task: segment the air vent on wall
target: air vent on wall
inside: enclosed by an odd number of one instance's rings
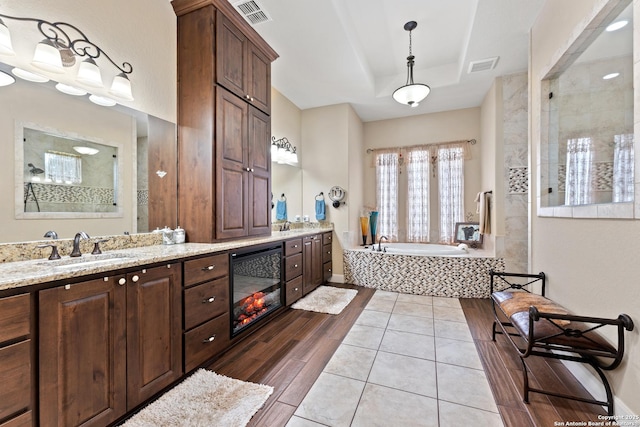
[[[240,12],[240,13],[250,24],[254,25],[272,20],[263,7],[259,3],[254,0],[242,0],[231,4]]]
[[[496,65],[498,61],[499,57],[492,57],[494,58],[489,58],[481,60],[475,61],[471,61],[469,64],[468,73],[472,73],[489,70],[493,69]]]

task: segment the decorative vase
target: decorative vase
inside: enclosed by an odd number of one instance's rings
[[[361,216],[360,218],[360,222],[362,237],[362,246],[366,246],[367,237],[369,225],[369,217],[367,216]]]
[[[372,244],[375,244],[376,241],[377,227],[378,211],[372,211],[369,218],[370,224],[370,231],[372,240]]]

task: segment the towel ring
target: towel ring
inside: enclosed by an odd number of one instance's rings
[[[324,200],[324,196],[323,192],[320,192],[317,196],[316,194],[315,200]]]
[[[285,195],[286,194],[282,193],[280,199],[280,201],[285,201],[287,200]]]

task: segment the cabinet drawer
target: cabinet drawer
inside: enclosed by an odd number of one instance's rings
[[[302,297],[302,275],[290,281],[287,281],[285,285],[286,286],[285,295],[285,305],[290,305]]]
[[[302,274],[302,253],[285,258],[285,271],[284,278],[286,282]]]
[[[228,275],[229,271],[228,264],[229,266],[228,256],[225,252],[225,254],[214,255],[187,261],[184,262],[184,283],[185,287],[224,276]]]
[[[29,335],[30,333],[30,318],[31,310],[30,295],[24,294],[0,299],[0,342],[4,342],[13,339]]]
[[[27,340],[0,349],[0,378],[2,378],[3,386],[0,390],[0,420],[30,407],[31,399],[31,351],[30,353],[31,340]]]
[[[185,329],[191,329],[191,328],[221,314],[228,312],[229,306],[228,293],[229,295],[229,284],[228,277],[218,279],[184,290],[184,305]]]
[[[328,282],[332,275],[332,262],[327,262],[323,264],[323,282]]]
[[[322,256],[323,262],[324,263],[328,262],[332,260],[332,250],[331,252],[332,247],[330,244],[328,245],[323,245],[323,252]]]
[[[184,350],[185,354],[185,373],[186,373],[197,367],[225,349],[229,345],[230,325],[229,314],[225,313],[202,325],[185,333],[185,346]]]
[[[303,239],[299,238],[298,239],[294,239],[286,241],[285,242],[284,252],[284,256],[287,257],[297,253],[300,253],[302,250],[302,240]]]
[[[323,233],[322,237],[323,243],[323,245],[330,245],[332,242],[332,233],[330,232],[326,233]]]
[[[33,425],[32,418],[32,411],[27,411],[29,412],[24,413],[1,424],[0,423],[0,427],[30,427]]]

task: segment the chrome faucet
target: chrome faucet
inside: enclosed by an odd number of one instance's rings
[[[49,238],[52,239],[58,239],[58,235],[55,231],[51,230],[45,233],[43,237]]]
[[[280,227],[280,231],[289,231],[290,229],[291,222],[289,221],[285,221]]]
[[[388,242],[390,242],[389,241],[388,237],[383,235],[384,236],[380,236],[379,241],[378,247],[378,251],[382,251],[381,243],[383,238]],[[386,253],[386,249],[385,247],[385,251]]]
[[[72,254],[71,252],[70,257],[79,257],[82,255],[80,251],[80,240],[83,239],[89,239],[90,237],[86,232],[82,231],[77,233],[76,234],[74,238]]]

